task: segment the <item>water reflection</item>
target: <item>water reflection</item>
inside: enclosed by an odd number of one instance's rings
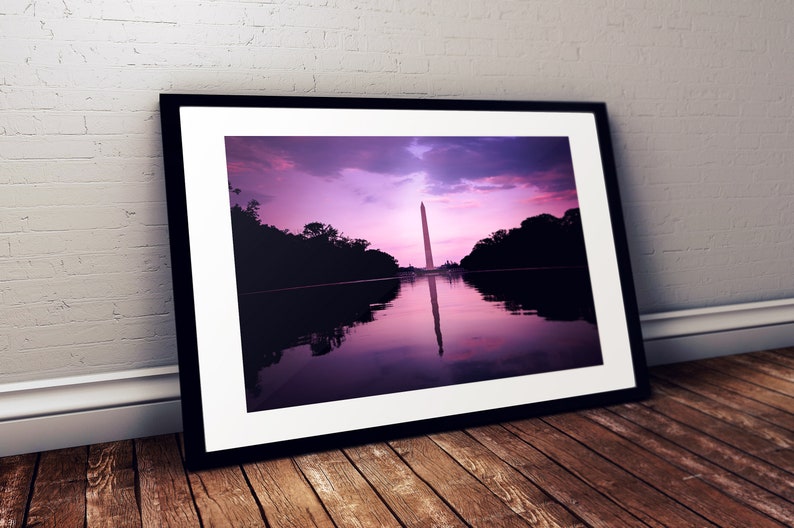
[[[301,288],[294,288],[240,296],[238,300],[241,325],[241,336],[244,359],[245,382],[247,389],[257,392],[257,374],[261,369],[280,363],[285,350],[298,346],[306,345],[312,356],[322,356],[342,346],[352,327],[375,321],[375,312],[384,311],[399,293],[400,283],[398,279],[381,280]]]
[[[393,279],[284,290],[240,297],[241,322],[248,408],[252,411],[536,373],[600,364],[601,356],[587,270],[556,269],[420,276],[402,280]],[[440,314],[444,315],[443,335]],[[430,296],[430,313],[426,310]]]
[[[436,277],[432,275],[427,277],[429,289],[431,305],[431,309],[433,316],[435,333],[438,346],[438,352],[439,356],[443,356],[443,339],[440,324],[440,315],[436,282]]]
[[[595,312],[588,272],[584,267],[506,270],[466,273],[463,280],[478,290],[486,301],[500,303],[510,312],[516,314],[537,315],[548,320],[563,321],[573,321],[582,319],[595,324]]]

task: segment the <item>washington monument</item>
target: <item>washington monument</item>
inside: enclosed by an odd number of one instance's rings
[[[426,270],[433,270],[434,268],[429,235],[428,226],[425,209],[423,202],[420,202],[420,208],[421,216],[423,233],[425,254],[426,258]]]

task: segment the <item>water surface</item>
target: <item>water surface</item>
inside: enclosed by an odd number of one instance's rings
[[[582,269],[519,270],[431,275],[289,289],[239,296],[248,412],[292,406],[597,365],[602,362],[587,271]]]

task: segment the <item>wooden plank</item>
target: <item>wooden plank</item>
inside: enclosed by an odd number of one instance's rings
[[[794,346],[790,347],[786,347],[774,350],[778,353],[778,354],[788,356],[786,357],[794,358]]]
[[[765,461],[789,472],[794,472],[794,452],[788,447],[781,447],[749,431],[708,415],[671,399],[660,398],[644,402],[644,405],[653,410],[683,424],[691,424],[692,428],[711,436],[745,453],[753,455]]]
[[[588,484],[628,510],[647,524],[653,526],[715,526],[713,524],[642,480],[627,471],[623,466],[628,461],[621,459],[618,464],[607,460],[592,450],[590,444],[599,442],[599,438],[588,438],[586,446],[541,420],[524,420],[507,424],[507,428],[573,473]]]
[[[0,528],[14,528],[22,526],[34,476],[38,454],[32,453],[20,455],[10,456],[0,458]]]
[[[653,381],[655,400],[669,398],[723,421],[734,425],[768,440],[778,447],[787,448],[794,447],[794,436],[791,432],[772,423],[723,404],[679,386],[658,378]]]
[[[764,363],[770,364],[787,368],[790,371],[794,371],[794,347],[785,347],[787,348],[765,350],[746,354],[739,354],[740,357],[746,357]],[[791,380],[791,373],[787,378]],[[788,350],[790,354],[785,353]]]
[[[580,520],[515,469],[470,436],[461,431],[430,435],[429,437],[513,510],[533,526],[545,527],[564,526],[584,526]]]
[[[451,506],[463,520],[471,526],[527,527],[529,524],[462,467],[436,444],[427,437],[418,437],[394,441],[389,443],[412,470]]]
[[[777,365],[785,367],[790,370],[794,370],[794,355],[790,356],[786,354],[784,350],[780,349],[775,350],[763,351],[753,353],[752,357],[757,358],[769,364]],[[793,346],[790,350],[794,350]]]
[[[783,410],[794,411],[794,383],[789,379],[776,376],[765,373],[758,368],[752,361],[744,365],[738,361],[734,356],[725,356],[716,358],[703,365],[706,367],[719,372],[725,375],[734,377],[749,383],[757,385],[768,391],[773,391],[789,397],[789,404]]]
[[[42,452],[40,458],[27,518],[27,525],[41,527],[80,527],[84,526],[86,510],[86,486],[87,446]]]
[[[747,397],[774,407],[787,413],[791,413],[794,408],[794,398],[783,393],[771,390],[761,382],[755,383],[763,375],[758,374],[752,376],[752,381],[740,378],[709,367],[710,363],[706,363],[697,366],[698,376],[703,378],[703,381],[717,385],[721,388],[741,394]]]
[[[266,525],[256,499],[240,466],[231,466],[197,471],[187,471],[188,480],[195,505],[203,526],[208,527],[216,526],[221,527],[233,526],[238,527],[262,527]],[[181,433],[177,437],[183,464],[185,460],[184,439]]]
[[[731,497],[698,479],[692,479],[690,474],[661,458],[654,453],[636,445],[594,422],[578,414],[571,413],[544,418],[544,420],[580,442],[586,441],[593,450],[659,490],[663,490],[665,494],[716,524],[726,527],[738,528],[755,527],[781,528],[781,524],[736,501]]]
[[[456,514],[412,471],[404,463],[388,445],[379,443],[349,448],[344,451],[357,468],[404,526],[427,527],[461,527],[465,525]]]
[[[794,346],[789,346],[791,347],[784,347],[779,349],[775,349],[776,352],[783,355],[794,358]]]
[[[203,527],[226,527],[257,528],[266,526],[258,505],[239,466],[231,466],[187,473],[193,497]]]
[[[730,368],[725,371],[734,375],[739,374],[742,379],[746,379],[746,374],[741,374],[749,370],[760,373],[768,380],[771,379],[775,384],[772,388],[790,396],[794,396],[794,368],[784,366],[777,363],[764,361],[763,356],[755,354],[739,354],[741,355],[727,356],[718,361],[710,362],[709,365],[715,366],[719,370],[722,365]],[[753,375],[754,380],[758,380],[757,383],[766,386],[764,382],[764,378],[759,378]]]
[[[614,412],[627,419],[716,464],[759,486],[790,500],[794,498],[794,483],[790,474],[711,437],[697,432],[691,427],[657,413],[640,404],[629,404],[610,408]]]
[[[709,376],[711,371],[704,371],[695,363],[659,366],[651,370],[651,379],[662,379],[740,411],[758,417],[778,426],[794,432],[794,416],[787,413],[780,414],[780,409],[761,401],[754,399],[748,394],[742,393],[742,388],[738,387],[732,390],[719,384],[719,380]]]
[[[89,449],[87,475],[86,504],[86,523],[88,527],[97,527],[112,526],[122,528],[141,526],[141,519],[135,493],[135,472],[132,440],[91,445]]]
[[[138,468],[141,515],[143,526],[174,527],[199,526],[199,519],[195,509],[175,435],[164,435],[135,440],[135,446]]]
[[[698,456],[662,437],[651,433],[646,429],[606,409],[584,411],[585,416],[614,432],[675,465],[690,474],[690,478],[700,479],[711,484],[716,488],[767,515],[787,525],[794,526],[794,506],[788,501]]]
[[[568,509],[591,526],[606,528],[617,526],[648,526],[627,511],[538,450],[502,427],[496,425],[467,429],[469,434],[551,496],[553,500]],[[652,526],[662,526],[653,522]]]
[[[365,446],[301,457],[193,473],[184,470],[177,439],[173,435],[0,459],[0,526],[46,526],[264,526],[274,527],[511,525],[566,526],[712,525],[706,518],[720,525],[794,526],[794,378],[794,348],[653,368],[653,400],[558,416],[433,435],[417,439]],[[136,453],[139,464],[138,495],[136,499]]]
[[[243,468],[248,480],[260,503],[266,519],[272,528],[333,528],[333,523],[310,485],[293,460],[288,458],[283,458],[254,463],[245,464]]]
[[[336,525],[342,527],[362,527],[375,526],[384,527],[399,526],[399,522],[352,464],[341,451],[335,450],[305,455],[294,458],[297,464],[317,494]]]

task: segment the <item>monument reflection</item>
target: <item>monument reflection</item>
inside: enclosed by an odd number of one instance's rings
[[[586,296],[565,284],[577,284],[584,270],[557,271],[554,276],[532,271],[502,273],[502,279],[490,275],[485,283],[475,287],[468,275],[420,275],[410,279],[377,282],[378,287],[349,284],[250,296],[244,300],[246,311],[263,315],[250,317],[241,329],[249,413],[260,410],[406,391],[602,364],[596,325],[579,314],[593,313]],[[513,291],[499,281],[526,283],[518,291],[534,290],[533,284],[546,284],[545,291],[550,294],[549,281],[556,280],[559,286],[552,296],[509,297],[501,291]],[[356,303],[344,293],[346,289],[358,290]],[[559,311],[561,304],[571,305],[571,310]]]
[[[431,306],[431,311],[433,316],[436,339],[438,346],[438,352],[439,356],[443,356],[443,340],[440,323],[440,315],[436,282],[436,277],[431,275],[427,278],[428,282]]]
[[[598,365],[602,360],[587,268],[553,268],[471,272],[434,266],[425,205],[420,204],[426,267],[401,277],[290,288],[240,296],[241,332],[248,412],[355,398]],[[444,314],[443,335],[440,314]],[[430,313],[426,310],[429,295]]]

